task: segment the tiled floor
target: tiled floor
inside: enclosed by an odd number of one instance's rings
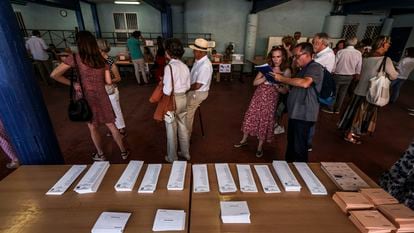
[[[241,137],[240,126],[254,89],[251,84],[251,78],[247,77],[243,83],[236,80],[231,81],[213,82],[209,97],[202,106],[202,114],[206,136],[202,137],[198,118],[196,118],[191,147],[191,163],[224,162],[270,162],[276,159],[284,159],[284,154],[286,143],[286,134],[276,136],[273,142],[264,146],[264,156],[259,159],[255,157],[257,139],[249,137],[249,145],[241,149],[233,149],[233,144],[238,142]],[[414,95],[412,91],[414,87],[414,82],[406,82],[403,88],[402,95],[397,103],[380,109],[377,130],[374,135],[363,137],[363,145],[354,145],[344,141],[341,133],[335,128],[339,115],[331,115],[321,112],[314,140],[314,150],[310,154],[310,161],[316,162],[323,161],[342,161],[353,162],[371,177],[376,180],[382,172],[388,169],[402,154],[407,147],[414,135],[414,117],[408,115],[404,108],[408,106],[414,107]],[[131,76],[122,81],[120,86],[121,102],[127,126],[128,134],[126,141],[132,153],[129,159],[136,159],[143,160],[148,163],[163,162],[166,151],[165,129],[163,124],[155,122],[151,117],[156,106],[148,102],[148,98],[154,86],[138,86]],[[46,103],[58,138],[63,155],[67,164],[92,163],[90,155],[94,150],[86,124],[70,122],[66,116],[67,98],[67,87],[63,86],[48,87],[41,85]],[[105,137],[105,152],[111,163],[125,163],[121,159],[118,149],[110,137]],[[6,159],[1,155],[0,162],[0,179],[11,172],[5,168]],[[101,132],[103,136],[106,131],[103,126]]]

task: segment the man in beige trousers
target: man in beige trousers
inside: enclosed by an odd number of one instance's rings
[[[191,138],[193,122],[195,113],[197,109],[203,101],[207,98],[211,82],[212,77],[213,69],[212,65],[207,55],[208,49],[208,41],[204,39],[200,38],[195,40],[195,44],[189,46],[193,51],[195,62],[191,70],[191,87],[189,92],[187,95],[187,126],[189,134],[189,138]]]

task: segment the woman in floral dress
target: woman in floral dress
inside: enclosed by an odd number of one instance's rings
[[[275,121],[274,114],[276,108],[276,104],[278,100],[279,92],[285,90],[284,87],[280,87],[279,84],[275,84],[268,82],[263,74],[259,72],[256,77],[253,83],[257,88],[253,96],[248,109],[245,114],[244,120],[241,129],[243,133],[243,136],[239,144],[235,144],[234,147],[239,148],[247,145],[248,135],[257,137],[259,141],[257,148],[256,155],[258,158],[263,156],[263,149],[262,149],[264,141],[270,142],[273,138],[273,129]],[[287,51],[282,47],[274,47],[269,53],[267,57],[268,63],[272,68],[274,73],[278,73],[282,74],[286,77],[291,77],[291,72],[287,60]]]

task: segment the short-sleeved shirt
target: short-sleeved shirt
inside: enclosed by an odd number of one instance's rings
[[[316,122],[318,117],[319,107],[319,103],[316,91],[312,86],[305,88],[293,86],[289,93],[287,104],[288,113],[289,119],[293,119],[306,121],[311,122]],[[301,78],[308,77],[312,78],[313,82],[311,85],[314,85],[319,93],[322,87],[323,75],[323,67],[317,62],[312,61],[299,71],[295,78]]]
[[[320,64],[324,67],[330,72],[332,73],[334,71],[335,67],[335,55],[333,51],[330,47],[327,47],[315,55],[315,57],[314,61]]]
[[[35,36],[32,36],[31,38],[26,41],[26,49],[29,50],[32,55],[34,60],[46,61],[49,57],[48,53],[45,51],[49,48],[48,47],[43,39]]]
[[[206,54],[206,56],[195,62],[191,70],[191,84],[198,83],[203,85],[197,90],[195,91],[209,91],[210,86],[212,78],[213,70],[213,69],[212,65]]]
[[[360,79],[357,86],[354,91],[354,94],[361,96],[366,96],[367,94],[369,89],[370,79],[376,76],[379,68],[384,58],[384,56],[380,56],[382,57],[371,57],[363,58],[362,68],[361,72]],[[398,74],[394,67],[391,59],[387,57],[386,62],[385,68],[385,72],[387,73],[389,78],[393,80],[396,79]]]
[[[131,55],[131,59],[134,60],[139,59],[143,59],[143,54],[141,48],[141,42],[137,39],[132,37],[127,40],[127,46],[129,51]]]
[[[360,74],[362,65],[362,56],[361,52],[355,49],[354,46],[349,46],[344,49],[340,50],[339,50],[336,56],[336,65],[334,73],[336,74],[343,75],[349,75]]]
[[[404,57],[399,63],[397,68],[398,68],[399,75],[398,76],[399,79],[408,79],[408,77],[410,74],[414,69],[414,58],[408,57]]]
[[[172,90],[172,85],[175,85],[174,86],[174,93],[178,94],[179,93],[183,93],[187,92],[190,88],[190,72],[188,67],[181,60],[175,59],[171,59],[169,63],[165,66],[164,71],[164,75],[163,82],[164,86],[163,89],[163,93],[167,95],[170,95]],[[173,84],[171,82],[171,75],[170,64],[171,66],[173,77]]]

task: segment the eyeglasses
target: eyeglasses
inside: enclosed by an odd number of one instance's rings
[[[297,59],[299,59],[303,54],[304,56],[305,52],[297,54],[296,54],[293,56]]]

